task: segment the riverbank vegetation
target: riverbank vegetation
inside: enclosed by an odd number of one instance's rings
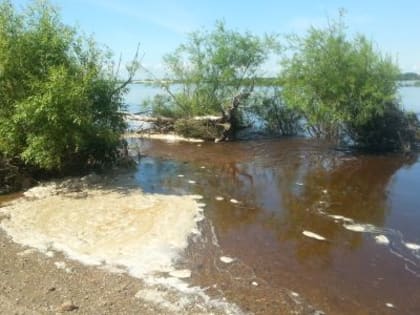
[[[123,83],[119,83],[118,68],[113,63],[110,53],[99,48],[93,39],[79,35],[78,30],[63,24],[55,7],[44,1],[35,1],[23,10],[19,11],[9,0],[2,0],[0,4],[0,148],[1,169],[11,170],[16,166],[19,170],[26,169],[30,174],[39,173],[63,174],[85,169],[102,167],[113,163],[119,158],[122,144],[121,135],[125,128],[125,122],[120,113],[123,108],[123,98],[129,83],[137,68],[136,61],[128,67],[129,79]],[[2,186],[12,181],[16,174],[10,173],[7,181]]]
[[[414,78],[414,74],[401,75],[396,63],[389,57],[374,49],[374,44],[362,35],[350,37],[341,17],[326,28],[310,28],[304,36],[290,36],[282,43],[276,35],[259,36],[251,33],[228,29],[224,22],[217,22],[212,30],[193,31],[184,43],[163,58],[167,71],[167,80],[161,82],[164,93],[155,96],[150,102],[153,117],[165,117],[165,129],[186,136],[218,141],[235,139],[238,131],[253,124],[273,135],[293,135],[302,134],[322,138],[337,144],[382,151],[409,150],[419,137],[419,123],[416,115],[407,113],[402,109],[397,96],[398,79]],[[122,81],[119,68],[109,51],[100,48],[92,38],[80,35],[80,31],[62,23],[57,9],[46,1],[35,1],[23,10],[17,10],[10,0],[0,0],[0,183],[2,187],[10,186],[22,174],[49,174],[62,175],[92,169],[100,169],[117,163],[127,152],[122,136],[126,126],[124,115],[124,96],[139,66],[136,57],[127,67],[128,79]],[[276,58],[280,60],[277,77],[264,77],[264,68]]]
[[[415,139],[419,123],[415,115],[403,111],[397,97],[398,84],[396,80],[400,72],[396,64],[391,57],[382,54],[374,49],[374,44],[363,35],[356,35],[351,38],[347,35],[345,26],[341,16],[338,21],[331,23],[326,29],[310,28],[304,37],[291,37],[289,41],[292,52],[290,57],[285,57],[282,62],[283,94],[284,100],[288,107],[297,111],[304,117],[306,130],[312,136],[329,140],[337,143],[342,142],[371,150],[389,151],[396,150],[409,150]]]
[[[192,34],[187,42],[164,59],[173,78],[177,83],[175,92],[165,85],[166,95],[158,95],[152,103],[153,114],[182,119],[182,128],[173,128],[178,134],[199,136],[202,129],[207,134],[202,137],[208,138],[207,129],[195,121],[190,124],[186,123],[194,116],[216,115],[221,113],[219,125],[224,123],[225,110],[235,96],[243,89],[247,94],[235,113],[238,126],[250,125],[246,118],[250,117],[271,134],[286,135],[303,134],[327,140],[336,145],[343,145],[377,151],[408,151],[418,139],[419,122],[416,115],[403,111],[397,95],[398,79],[402,79],[398,67],[392,58],[376,50],[372,41],[362,35],[348,36],[341,12],[340,17],[325,28],[311,27],[304,36],[290,35],[284,47],[277,80],[268,79],[273,89],[261,88],[253,90],[264,61],[273,53],[279,53],[280,44],[275,37],[261,39],[247,33],[243,34],[227,30],[223,23],[218,23],[212,32],[197,32]],[[203,120],[207,127],[209,121]]]

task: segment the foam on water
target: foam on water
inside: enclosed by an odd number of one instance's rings
[[[420,277],[420,266],[419,262],[420,258],[420,245],[413,243],[408,243],[404,241],[404,236],[400,231],[389,228],[383,228],[370,224],[356,222],[352,219],[344,216],[327,214],[322,210],[317,209],[317,213],[321,215],[325,215],[332,219],[337,223],[340,223],[347,230],[358,233],[364,233],[372,235],[376,243],[388,247],[390,253],[402,260],[404,263],[404,269],[411,273],[417,277]]]
[[[384,235],[379,235],[375,236],[375,239],[378,244],[388,245],[390,242],[388,238]]]
[[[227,256],[222,256],[218,259],[224,263],[228,264],[232,263],[235,259]]]
[[[304,236],[318,240],[326,240],[326,238],[318,234],[314,233],[310,231],[306,231],[306,230],[301,233],[304,235]]]
[[[420,246],[419,244],[411,243],[404,243],[407,248],[413,250],[413,251],[417,251],[420,250]]]
[[[58,189],[61,185],[52,184],[32,189],[23,197],[4,207],[0,208],[0,212],[9,214],[10,219],[2,220],[0,225],[17,243],[37,249],[44,253],[53,250],[62,252],[70,258],[87,265],[95,265],[111,272],[127,272],[131,275],[142,279],[147,286],[136,296],[174,313],[183,313],[186,308],[193,313],[206,312],[216,309],[222,314],[242,314],[236,305],[207,296],[204,290],[198,287],[192,287],[182,279],[191,277],[191,271],[187,269],[177,269],[175,265],[189,244],[189,236],[200,234],[198,222],[204,219],[202,207],[205,205],[196,201],[203,198],[199,195],[181,196],[146,194],[137,189],[122,189],[121,182],[117,185],[106,189],[98,186],[90,187],[79,186],[77,196],[73,193],[66,193]],[[156,293],[157,286],[164,286],[167,291]],[[57,263],[57,268],[62,268],[63,264]],[[157,276],[163,273],[170,277]],[[79,197],[82,188],[83,198]]]

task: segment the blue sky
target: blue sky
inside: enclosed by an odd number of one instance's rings
[[[402,70],[420,72],[420,1],[410,0],[390,1],[384,0],[344,1],[305,1],[257,0],[252,1],[242,0],[235,1],[221,0],[99,0],[51,0],[60,7],[63,19],[66,24],[77,25],[87,34],[93,34],[97,41],[110,47],[116,56],[122,55],[124,60],[129,60],[133,55],[139,42],[144,65],[158,76],[163,74],[162,58],[164,54],[172,51],[185,40],[188,33],[201,28],[211,28],[216,20],[224,19],[228,27],[239,30],[249,30],[257,34],[272,33],[286,34],[294,32],[302,35],[310,25],[320,26],[325,25],[328,17],[336,17],[339,8],[345,8],[347,12],[346,20],[351,32],[361,32],[374,41],[382,52],[388,53],[397,59]],[[24,5],[29,0],[11,0],[18,6]]]

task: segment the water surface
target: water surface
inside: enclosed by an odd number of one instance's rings
[[[269,290],[284,288],[299,293],[311,305],[330,314],[420,314],[420,250],[412,250],[420,241],[420,198],[417,191],[420,186],[420,162],[417,156],[391,155],[358,155],[333,150],[323,144],[300,139],[281,139],[217,144],[207,143],[200,145],[141,140],[139,144],[143,154],[148,156],[141,159],[136,177],[139,184],[148,192],[181,193],[192,192],[204,195],[207,204],[206,215],[213,225],[221,248],[232,257],[236,257],[253,271],[258,278],[265,281]],[[263,314],[275,314],[275,298],[264,300],[268,305]],[[305,236],[304,231],[321,236],[327,240],[322,241]],[[216,196],[224,196],[224,201],[215,201]],[[238,200],[238,205],[230,202],[231,197]],[[211,274],[203,284],[210,284]],[[248,296],[248,303],[252,304],[252,296]]]

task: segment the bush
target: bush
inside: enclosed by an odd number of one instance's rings
[[[265,129],[270,133],[287,136],[297,135],[302,129],[301,117],[297,111],[286,106],[287,105],[283,102],[283,98],[279,88],[274,88],[274,93],[265,90],[254,100],[254,104],[251,108],[251,112],[261,120]]]
[[[72,168],[80,168],[103,165],[115,161],[118,155],[121,142],[120,136],[126,126],[120,112],[123,107],[122,98],[126,90],[124,85],[120,85],[108,52],[100,50],[93,40],[79,36],[74,28],[62,24],[56,9],[45,1],[35,1],[22,12],[18,12],[10,1],[1,1],[0,7],[0,153],[8,160],[17,159],[32,167],[45,170],[63,171]],[[129,71],[136,71],[134,65]]]
[[[319,29],[312,27],[304,37],[291,36],[292,54],[285,57],[282,62],[283,66],[282,78],[284,82],[283,95],[288,106],[302,114],[308,126],[308,131],[314,136],[328,139],[337,142],[346,138],[363,146],[370,146],[370,149],[394,149],[401,148],[399,139],[400,135],[403,142],[411,140],[411,132],[406,121],[408,116],[397,105],[397,91],[398,85],[396,80],[400,72],[390,57],[384,56],[373,48],[373,44],[362,35],[357,35],[353,38],[348,38],[341,16],[339,21],[331,23],[326,29]]]
[[[412,144],[419,140],[418,134],[420,125],[416,114],[412,113],[407,113],[400,109],[398,105],[394,104],[388,104],[383,114],[371,117],[367,122],[360,124],[350,124],[350,133],[358,146],[365,149],[373,149],[376,151],[412,151]]]
[[[226,104],[230,104],[232,98],[239,93],[244,86],[249,85],[256,79],[262,65],[267,59],[271,53],[279,48],[274,36],[259,37],[248,32],[242,34],[237,31],[228,30],[223,22],[217,22],[213,31],[197,31],[190,34],[186,43],[181,45],[172,53],[165,56],[164,62],[169,72],[169,79],[177,85],[166,84],[163,86],[167,93],[167,97],[159,97],[154,100],[154,112],[177,118],[187,118],[199,115],[220,114],[225,108]]]

